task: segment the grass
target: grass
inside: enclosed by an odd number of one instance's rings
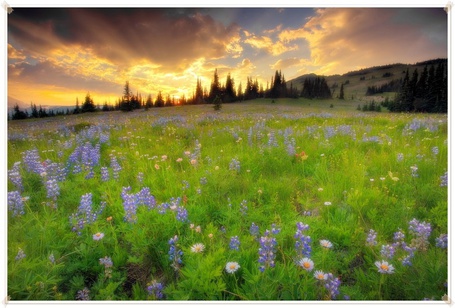
[[[441,178],[447,170],[447,115],[358,113],[355,101],[325,101],[282,99],[272,104],[270,100],[256,100],[248,103],[224,104],[221,111],[215,112],[211,106],[186,106],[121,113],[86,114],[42,120],[15,121],[8,123],[8,170],[17,168],[19,176],[9,175],[8,192],[18,191],[24,199],[24,214],[14,216],[11,209],[8,214],[8,293],[12,300],[74,300],[87,296],[92,300],[396,300],[440,299],[447,291],[448,267],[447,250],[436,245],[439,236],[448,232],[447,186],[441,186]],[[314,269],[309,273],[296,263],[305,256],[294,248],[299,239],[307,238],[306,254],[314,263]],[[380,274],[374,263],[387,260],[395,269],[394,274]],[[58,175],[58,196],[49,196],[47,181]],[[331,274],[324,284],[313,277],[315,269]],[[232,275],[225,270],[226,262],[236,261],[241,267]],[[77,221],[69,218],[79,211],[85,223],[74,233]],[[366,242],[370,229],[377,231],[376,243],[371,245]],[[232,236],[239,236],[240,250],[231,250],[230,243]],[[389,244],[395,248],[394,255],[383,255],[382,246]],[[192,252],[191,247],[198,243],[205,245],[201,253]],[[320,245],[320,240],[329,240],[333,245],[329,250]],[[261,249],[273,251],[273,255],[260,257]],[[303,231],[297,231],[298,221],[309,226]],[[9,208],[18,207],[18,202],[9,197]],[[91,193],[91,202],[83,203],[82,196]],[[403,239],[393,239],[399,229],[404,235]],[[113,160],[121,167],[116,178]],[[105,257],[110,258],[112,265],[99,263]],[[250,232],[253,222],[259,229],[258,233]],[[102,172],[107,167],[109,179],[103,179]],[[99,241],[92,238],[98,233],[105,234]],[[401,264],[408,256],[412,265]],[[30,158],[34,148],[39,157]],[[83,216],[87,213],[99,212],[96,216]],[[20,258],[20,249],[26,256]]]

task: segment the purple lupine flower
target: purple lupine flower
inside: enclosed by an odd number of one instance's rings
[[[51,263],[54,264],[55,264],[55,258],[53,254],[52,253],[48,256],[50,257],[48,258]]]
[[[47,198],[51,199],[55,202],[57,199],[60,193],[60,188],[59,188],[57,180],[53,179],[46,181],[47,197]]]
[[[89,295],[89,289],[85,288],[83,290],[79,290],[76,295],[76,300],[84,301],[88,301],[90,300]]]
[[[440,176],[440,187],[447,187],[448,183],[448,173],[447,171],[443,174],[445,175]]]
[[[173,270],[178,271],[182,263],[182,259],[181,258],[183,254],[183,250],[178,249],[177,245],[178,237],[176,234],[175,236],[168,241],[168,243],[170,246],[170,248],[168,252],[170,262],[171,261],[172,261],[171,266],[175,269]]]
[[[273,131],[268,134],[269,139],[268,140],[268,146],[271,147],[278,147],[278,143],[275,136],[275,133]]]
[[[7,197],[8,201],[8,207],[9,211],[13,211],[12,212],[13,217],[19,215],[23,215],[25,214],[24,207],[23,199],[19,191],[12,191],[8,193]]]
[[[149,188],[148,187],[144,187],[137,193],[138,203],[139,205],[143,205],[147,207],[150,210],[156,207],[156,202],[155,198],[151,193]]]
[[[185,222],[189,221],[188,218],[188,214],[187,210],[183,207],[182,206],[178,206],[177,209],[176,218],[178,221]]]
[[[259,239],[260,247],[258,251],[259,253],[259,258],[258,260],[261,265],[258,269],[262,272],[264,272],[266,268],[271,267],[273,268],[275,265],[275,257],[276,247],[277,243],[275,238],[270,236],[270,231],[266,230],[263,236]]]
[[[417,248],[417,249],[426,250],[429,244],[428,239],[432,231],[430,223],[422,222],[421,222],[414,218],[409,223],[409,229],[411,233],[412,234],[413,234],[415,238],[411,240],[411,246]]]
[[[119,173],[122,169],[122,168],[118,162],[116,157],[112,154],[110,156],[110,164],[113,171],[113,178],[116,180],[120,179],[119,178]]]
[[[331,299],[336,299],[336,298],[339,293],[339,287],[341,284],[341,282],[339,278],[338,277],[334,277],[332,273],[328,273],[327,276],[327,278],[324,285],[327,290],[329,291]]]
[[[386,244],[388,245],[382,245],[381,251],[380,252],[382,257],[385,258],[392,259],[395,254],[395,247],[392,245]]]
[[[16,261],[18,261],[26,257],[26,255],[22,249],[20,247],[18,251],[18,252],[15,258]]]
[[[310,227],[306,224],[301,223],[303,222],[299,222],[295,225],[297,225],[297,230],[295,234],[294,233],[294,237],[296,240],[295,245],[295,249],[297,253],[297,258],[302,258],[303,256],[308,257],[310,257],[312,249],[310,244],[311,242],[311,237],[307,235],[303,234],[303,232],[308,230],[309,228]]]
[[[443,249],[446,249],[448,245],[448,235],[446,234],[442,234],[434,240],[436,240],[436,247],[439,247]]]
[[[230,242],[229,246],[230,250],[236,250],[238,251],[240,246],[240,242],[238,236],[233,236],[230,238]]]
[[[206,177],[201,177],[199,181],[201,185],[206,185],[208,182]]]
[[[367,244],[368,245],[373,246],[377,245],[376,236],[377,238],[377,232],[372,229],[370,229],[366,240]]]
[[[404,157],[404,154],[402,153],[398,153],[397,156],[397,161],[399,162],[403,161]]]
[[[435,147],[432,147],[431,152],[432,150],[433,155],[437,156],[439,153],[439,148],[437,146],[433,146]]]
[[[282,228],[278,228],[274,222],[271,226],[271,230],[272,234],[276,234],[275,235],[279,233],[280,233],[281,229]]]
[[[88,193],[81,196],[80,206],[78,208],[77,212],[72,214],[69,218],[70,222],[72,225],[72,231],[77,232],[81,236],[81,231],[85,225],[90,224],[96,221],[97,218],[101,213],[106,205],[103,201],[98,211],[95,211],[92,206],[92,193]]]
[[[397,246],[401,245],[404,241],[405,237],[405,235],[400,228],[399,230],[398,230],[398,231],[394,233],[393,241],[394,239],[394,241],[392,245]]]
[[[22,177],[20,173],[20,166],[21,162],[15,162],[12,168],[13,169],[8,170],[8,177],[10,181],[14,184],[19,191],[23,191]]]
[[[259,227],[253,222],[250,227],[249,230],[250,234],[254,236],[258,236],[259,234]]]
[[[244,217],[247,213],[248,209],[247,205],[247,201],[245,200],[243,200],[240,205],[240,212]]]
[[[236,172],[240,172],[241,167],[240,162],[240,161],[235,158],[232,158],[232,159],[229,165],[229,170],[236,171]]]
[[[190,185],[188,181],[184,180],[182,181],[183,187],[182,185],[182,190],[186,190],[190,188]]]
[[[113,266],[113,263],[110,257],[105,256],[104,258],[100,258],[99,260],[100,264],[104,265],[107,269],[108,268]]]
[[[32,149],[34,150],[29,150],[22,153],[23,159],[24,164],[27,171],[30,172],[34,173],[39,175],[46,171],[45,170],[45,169],[41,162],[38,150],[36,149]]]
[[[153,299],[162,299],[164,296],[162,292],[164,287],[162,283],[158,282],[155,280],[153,280],[147,288],[148,295],[153,297]]]
[[[106,167],[101,167],[101,171],[100,169],[101,175],[101,181],[105,182],[108,181],[109,181],[109,177],[110,177],[109,173],[109,169]]]
[[[123,205],[125,212],[124,220],[131,223],[132,222],[136,222],[137,220],[136,214],[138,205],[138,199],[136,194],[131,194],[127,193],[131,190],[131,187],[123,187],[121,195],[123,201]]]

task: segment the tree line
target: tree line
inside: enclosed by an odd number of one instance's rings
[[[409,69],[408,68],[401,83],[401,86],[394,99],[383,105],[391,111],[396,112],[433,112],[446,113],[448,109],[448,95],[447,72],[447,68],[446,61],[439,61],[437,65],[433,63],[429,69],[427,64],[420,74],[416,68],[410,77]]]

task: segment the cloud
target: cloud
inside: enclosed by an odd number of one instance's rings
[[[273,41],[270,37],[266,36],[259,36],[253,35],[244,40],[244,43],[248,44],[255,48],[264,50],[268,53],[274,56],[280,55],[286,52],[298,49],[298,45],[287,45],[280,41]]]
[[[280,59],[273,64],[269,66],[274,70],[280,70],[293,66],[300,65],[307,62],[303,59],[298,59],[300,58],[292,57],[294,58]]]
[[[20,50],[15,49],[11,44],[8,44],[8,59],[15,60],[25,60],[26,58],[26,57],[22,51]]]
[[[438,28],[433,24],[442,25],[439,29],[447,27],[447,16],[443,10],[421,9],[340,9],[334,8],[332,9],[318,9],[314,17],[309,18],[304,26],[298,33],[308,41],[311,52],[311,60],[315,66],[319,66],[319,73],[343,73],[347,71],[380,64],[402,62],[409,63],[439,57],[447,57],[447,40],[443,40],[437,45],[427,33],[430,22],[434,28]],[[396,18],[399,14],[406,15],[408,19]],[[422,17],[434,15],[430,21]],[[411,15],[414,19],[412,23],[409,22]],[[285,37],[294,37],[286,33]],[[435,35],[442,35],[435,32],[431,32]],[[422,16],[416,19],[416,14]],[[445,36],[447,32],[442,31]]]

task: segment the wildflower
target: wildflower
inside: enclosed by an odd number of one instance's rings
[[[101,167],[101,181],[105,182],[109,180],[109,171],[107,167]]]
[[[264,272],[267,267],[274,267],[275,265],[275,255],[276,247],[277,243],[275,238],[270,236],[270,231],[266,230],[265,234],[260,239],[259,244],[260,242],[260,247],[258,251],[259,253],[259,258],[258,262],[262,264],[259,268],[261,272]]]
[[[168,160],[166,159],[168,158],[167,155],[162,155],[161,160],[162,161]]]
[[[399,179],[399,178],[392,175],[394,174],[390,171],[389,170],[388,174],[390,178],[394,181],[398,181]]]
[[[398,153],[397,156],[397,161],[399,162],[403,161],[404,157],[404,154],[402,153]]]
[[[416,237],[412,240],[411,246],[417,248],[417,249],[426,250],[429,244],[428,239],[432,231],[430,223],[422,222],[421,222],[414,218],[409,223],[409,228],[410,232]]]
[[[440,236],[436,238],[436,247],[439,247],[443,249],[447,248],[448,236],[447,234],[441,234]]]
[[[367,245],[374,246],[377,244],[376,238],[377,234],[378,233],[373,230],[374,229],[370,229],[366,240],[367,244]]]
[[[100,258],[99,260],[100,264],[104,265],[107,269],[108,268],[113,266],[113,263],[110,257],[105,256],[104,258]]]
[[[233,157],[229,165],[229,170],[234,170],[232,171],[240,172],[240,167],[241,169],[240,163],[241,162],[234,158]]]
[[[195,227],[195,230],[197,233],[201,233],[201,228],[199,225]]]
[[[12,213],[13,217],[19,215],[23,215],[25,214],[24,207],[23,199],[19,191],[12,191],[7,193],[8,209],[13,212]]]
[[[319,187],[321,188],[318,188],[319,193],[320,192],[323,191],[323,188]]]
[[[18,252],[15,258],[16,261],[18,261],[26,257],[26,255],[22,249],[20,247],[18,251]]]
[[[94,211],[92,207],[92,193],[87,193],[81,197],[80,205],[77,212],[72,214],[69,218],[73,226],[72,231],[76,232],[77,231],[79,235],[81,234],[80,230],[82,230],[86,224],[90,224],[94,222],[97,218],[104,208],[105,204],[102,203],[98,211]]]
[[[256,236],[259,234],[259,227],[253,222],[250,227],[249,231],[251,235]]]
[[[180,163],[181,162],[184,160],[181,158],[177,158],[176,162]]]
[[[303,232],[309,229],[309,226],[306,224],[301,223],[303,222],[299,222],[295,225],[297,225],[297,230],[294,236],[296,240],[295,245],[295,249],[297,253],[298,257],[305,256],[305,257],[309,257],[311,253],[311,245],[310,247],[311,240],[310,236],[304,235]]]
[[[173,267],[175,271],[177,271],[182,263],[181,257],[183,253],[181,250],[177,248],[177,244],[178,238],[176,234],[175,236],[168,241],[168,243],[170,246],[169,253],[168,251],[169,258],[172,262],[171,266]]]
[[[160,168],[161,167],[157,164],[154,165],[154,166],[156,170],[159,170]]]
[[[52,179],[47,181],[46,180],[47,198],[54,200],[55,202],[60,193],[60,190],[57,181],[58,180]]]
[[[382,245],[381,251],[380,252],[382,257],[390,259],[392,259],[395,253],[395,249],[393,245],[388,245],[388,244],[386,245]]]
[[[213,234],[211,233],[207,235],[209,236],[208,237],[211,239],[213,238]]]
[[[202,243],[196,243],[198,244],[194,244],[191,248],[191,251],[194,253],[202,253],[205,247]]]
[[[148,295],[153,297],[155,299],[162,299],[164,295],[163,294],[162,292],[163,288],[163,284],[154,280],[148,285],[147,289]]]
[[[144,173],[142,172],[138,172],[137,177],[136,177],[138,181],[138,182],[142,184],[142,183],[144,179]]]
[[[82,289],[84,290],[79,290],[76,295],[76,300],[86,301],[90,300],[89,296],[89,292],[91,292],[86,288]]]
[[[333,246],[331,242],[327,240],[320,240],[320,245],[324,248],[330,249]]]
[[[240,265],[236,262],[227,262],[226,266],[225,267],[226,272],[230,274],[232,274],[236,272],[240,267]]]
[[[394,269],[393,265],[383,260],[381,261],[376,261],[375,264],[378,269],[378,272],[384,274],[390,274],[394,273]]]
[[[326,282],[327,281],[324,286],[329,291],[331,299],[335,299],[336,297],[339,293],[339,287],[341,283],[340,279],[338,277],[334,277],[332,273],[328,273]]]
[[[110,220],[111,222],[113,218],[114,217],[110,216],[106,218],[106,221],[110,222]]]
[[[445,175],[440,176],[440,187],[447,187],[448,183],[448,175],[447,171],[443,174]]]
[[[93,235],[93,240],[94,240],[98,241],[104,237],[104,233],[101,233],[99,232]]]
[[[219,170],[219,166],[215,166],[215,170]]]
[[[176,219],[179,221],[183,222],[187,222],[188,220],[188,214],[187,210],[183,207],[182,206],[178,206],[177,209]]]
[[[333,204],[329,201],[328,201],[324,202],[325,207],[326,206],[329,206]]]
[[[322,271],[318,270],[316,272],[315,270],[314,276],[316,279],[321,281],[323,280],[327,280],[327,274]]]
[[[312,271],[314,267],[314,263],[311,259],[307,258],[302,258],[302,259],[298,261],[298,263],[301,267],[307,271]]]
[[[10,181],[14,184],[19,191],[23,191],[22,177],[21,176],[20,171],[20,167],[21,161],[14,163],[13,168],[9,170],[8,171],[8,177]]]
[[[197,164],[197,160],[195,159],[191,159],[190,163],[192,164],[190,165],[196,165]]]
[[[230,238],[230,242],[229,246],[231,250],[237,250],[237,251],[239,250],[240,242],[238,236],[234,236]]]
[[[55,258],[53,254],[51,253],[49,256],[49,260],[53,265],[55,262]]]
[[[399,229],[398,231],[394,233],[394,238],[393,236],[394,241],[393,246],[397,246],[403,243],[404,242],[405,234]]]
[[[434,156],[435,154],[435,156],[439,154],[439,148],[436,146],[434,146],[431,150],[433,154]]]
[[[380,177],[380,180],[383,181],[385,180],[385,177]]]
[[[296,157],[301,159],[303,161],[307,159],[308,157],[308,156],[303,150],[301,153],[295,154]]]

